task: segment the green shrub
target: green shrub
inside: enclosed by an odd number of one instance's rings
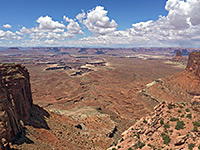
[[[135,137],[140,138],[140,136],[139,132],[135,133],[134,136],[137,136]]]
[[[175,129],[179,130],[184,128],[184,124],[185,125],[183,121],[177,121],[177,123],[175,127]]]
[[[116,148],[112,148],[112,150],[116,150]]]
[[[131,146],[130,148],[129,146],[128,150],[132,150]]]
[[[195,145],[196,144],[191,143],[189,144],[188,145],[189,150],[193,150],[193,149]]]
[[[184,118],[184,114],[183,114],[179,117]]]
[[[181,104],[185,106],[185,103],[181,103]]]
[[[178,107],[182,109],[184,107],[181,105]]]
[[[161,135],[163,139],[164,143],[164,144],[168,145],[171,140],[169,136],[170,135],[168,135],[164,133],[161,134]]]
[[[181,110],[178,110],[178,113],[181,113]]]
[[[198,127],[196,126],[195,125],[193,131],[196,132],[198,132]]]
[[[143,123],[147,123],[147,122],[144,118]]]
[[[165,129],[170,128],[170,126],[167,122],[164,126]]]
[[[196,121],[194,121],[193,124],[195,126],[200,127],[200,122]]]
[[[164,102],[163,100],[162,104],[166,104],[165,100]]]
[[[171,121],[178,121],[180,119],[176,118],[174,118],[174,117],[169,120]]]
[[[145,146],[145,144],[140,141],[139,141],[133,146],[137,149],[138,148],[142,149],[141,148]]]
[[[199,144],[198,149],[200,150],[200,146]]]
[[[192,114],[187,114],[186,118],[187,117],[188,118],[192,118]]]
[[[168,109],[172,109],[172,105],[168,105]]]
[[[190,111],[187,107],[186,112],[190,112]]]
[[[165,119],[161,118],[160,123],[162,126],[164,124],[164,120]]]
[[[146,146],[152,147],[152,145],[150,143]]]
[[[118,146],[118,148],[121,148],[121,146]]]

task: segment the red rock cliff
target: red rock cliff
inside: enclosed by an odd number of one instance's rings
[[[186,69],[187,70],[194,73],[196,76],[200,77],[200,52],[193,52],[191,53],[190,53],[187,66]]]
[[[0,149],[7,149],[8,147],[7,141],[8,141],[22,131],[23,122],[29,121],[28,120],[30,116],[30,112],[33,104],[32,99],[29,74],[26,68],[20,65],[10,64],[12,65],[0,64],[0,141]]]

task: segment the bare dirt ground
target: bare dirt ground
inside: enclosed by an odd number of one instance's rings
[[[104,59],[110,66],[98,66],[96,70],[82,75],[74,76],[70,76],[69,71],[65,70],[52,70],[48,71],[44,70],[49,66],[45,64],[27,64],[26,66],[30,72],[33,98],[35,104],[37,104],[41,106],[50,113],[50,117],[46,117],[47,126],[51,129],[41,129],[29,127],[27,125],[28,138],[33,141],[32,146],[34,148],[54,149],[52,148],[65,149],[69,148],[76,149],[106,149],[120,138],[122,132],[124,131],[136,122],[141,117],[151,112],[156,104],[154,102],[141,99],[138,94],[147,84],[158,78],[161,78],[181,71],[184,69],[174,67],[170,64],[165,64],[161,62],[164,60],[144,60],[136,58],[125,58],[109,57],[105,56]],[[24,143],[20,148],[26,148],[28,144]]]

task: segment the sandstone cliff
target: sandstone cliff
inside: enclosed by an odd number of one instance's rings
[[[195,74],[196,76],[200,77],[200,52],[194,52],[190,53],[187,66],[186,69],[186,70],[191,72]]]
[[[32,99],[29,74],[26,68],[20,65],[10,64],[1,64],[0,67],[0,145],[1,149],[8,149],[9,146],[8,143],[11,139],[23,130],[23,124],[27,122],[30,116],[30,112],[33,104]]]

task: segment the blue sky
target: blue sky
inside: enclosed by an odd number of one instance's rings
[[[87,11],[97,6],[104,6],[106,10],[110,10],[108,15],[112,18],[114,18],[119,25],[118,28],[123,29],[130,28],[132,23],[138,23],[136,22],[151,20],[149,19],[157,20],[159,15],[166,15],[167,11],[164,8],[166,0],[33,0],[35,1],[27,0],[1,0],[0,11],[0,25],[3,25],[7,23],[12,24],[13,29],[18,29],[19,25],[30,27],[34,26],[35,21],[38,17],[43,16],[49,15],[56,20],[62,20],[63,15],[73,18],[79,13],[80,13],[82,9]]]
[[[199,34],[200,16],[200,1],[196,0],[113,0],[75,0],[71,1],[67,0],[36,0],[32,1],[28,0],[0,0],[0,46],[4,46],[9,44],[12,46],[88,46],[101,47],[105,46],[116,47],[158,46],[175,46],[198,47],[200,43],[199,37],[193,35]],[[78,14],[82,14],[83,18],[76,19]]]

